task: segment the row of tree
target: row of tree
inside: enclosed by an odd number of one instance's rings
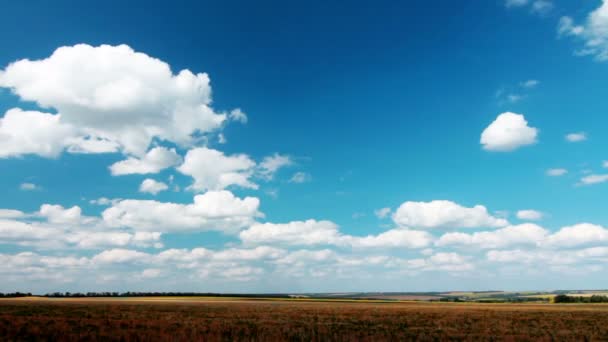
[[[281,294],[231,294],[209,293],[187,292],[88,292],[84,293],[78,292],[56,292],[45,294],[44,297],[55,298],[71,298],[94,297],[237,297],[256,298],[265,297],[287,298],[289,295]]]
[[[554,303],[608,303],[608,296],[601,295],[583,296],[572,296],[561,294],[554,297]]]
[[[31,293],[27,293],[15,292],[13,293],[0,293],[0,298],[10,298],[27,297],[32,296],[32,294]]]

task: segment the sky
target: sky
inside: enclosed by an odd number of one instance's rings
[[[172,1],[90,1],[85,4],[61,1],[4,1],[0,16],[0,222],[0,292],[108,291],[299,292],[593,289],[605,287],[608,252],[608,212],[605,199],[608,183],[606,80],[608,76],[608,0],[376,1]]]

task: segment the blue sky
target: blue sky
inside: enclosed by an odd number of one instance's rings
[[[159,1],[102,1],[76,6],[68,1],[4,4],[0,19],[0,145],[0,245],[0,273],[9,280],[0,285],[0,291],[111,290],[172,290],[262,292],[330,291],[397,291],[582,288],[602,288],[608,249],[608,221],[604,200],[608,179],[605,88],[608,54],[608,1],[495,0],[491,1],[392,2],[301,2],[181,1],[172,5]]]

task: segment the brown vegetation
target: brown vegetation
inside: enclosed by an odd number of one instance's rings
[[[179,301],[115,299],[111,300],[67,299],[63,300],[53,299],[34,300],[21,299],[17,300],[0,300],[0,341],[38,340],[83,341],[232,341],[236,340],[259,341],[314,341],[453,340],[477,341],[482,340],[542,340],[576,341],[608,339],[608,305],[554,305],[410,303],[376,303],[310,302],[275,300],[219,300]]]

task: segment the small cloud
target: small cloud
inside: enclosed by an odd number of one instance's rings
[[[540,81],[532,79],[524,82],[521,82],[520,85],[522,88],[531,89],[537,87],[540,83]]]
[[[549,176],[553,177],[557,177],[565,175],[568,173],[568,170],[561,168],[553,168],[555,169],[550,169],[546,171],[546,174]]]
[[[218,136],[218,143],[221,144],[226,144],[227,142],[227,140],[224,134],[222,133],[221,132]]]
[[[144,180],[141,184],[139,188],[139,191],[143,193],[149,193],[153,195],[157,195],[158,193],[169,189],[168,185],[162,182],[159,182],[153,179],[148,178]]]
[[[498,152],[509,152],[517,149],[523,146],[535,144],[537,141],[538,129],[529,126],[528,123],[523,115],[509,112],[506,112],[499,115],[482,133],[480,141],[484,150]]]
[[[554,5],[551,1],[545,0],[536,0],[538,1],[534,1],[531,7],[531,11],[534,13],[538,14],[543,15],[547,14],[553,10],[554,6]]]
[[[259,165],[258,168],[258,175],[263,179],[267,181],[272,180],[277,172],[282,168],[293,165],[293,161],[290,156],[282,155],[275,153],[274,155],[265,157]]]
[[[587,134],[584,132],[579,132],[575,133],[571,133],[566,135],[565,138],[567,141],[572,142],[581,142],[587,140]]]
[[[535,221],[540,220],[543,218],[544,214],[541,212],[534,210],[519,210],[516,215],[518,219],[522,220]]]
[[[383,208],[379,209],[378,209],[374,211],[374,213],[378,218],[383,219],[388,217],[392,211],[392,209],[388,207]]]
[[[505,6],[508,8],[518,7],[522,7],[528,4],[529,0],[506,0],[505,2]]]
[[[239,122],[244,124],[248,122],[248,118],[246,114],[239,108],[232,110],[229,114],[229,118],[230,120]]]
[[[156,278],[160,276],[162,272],[160,269],[146,269],[142,271],[141,276],[143,278]]]
[[[608,161],[604,161],[602,165],[604,168],[608,168]]]
[[[352,218],[355,219],[355,220],[366,216],[366,214],[361,212],[356,212],[352,214]]]
[[[25,191],[36,191],[41,190],[41,187],[33,183],[25,182],[21,184],[20,185],[20,190]]]
[[[296,172],[291,178],[289,181],[291,183],[295,183],[299,184],[311,181],[312,177],[311,178],[310,174],[303,172]]]
[[[593,175],[586,176],[581,179],[580,184],[585,185],[592,185],[601,183],[608,182],[608,174],[591,174]]]
[[[519,102],[525,98],[525,95],[511,94],[510,93],[507,97],[507,100],[511,103],[515,103]]]

